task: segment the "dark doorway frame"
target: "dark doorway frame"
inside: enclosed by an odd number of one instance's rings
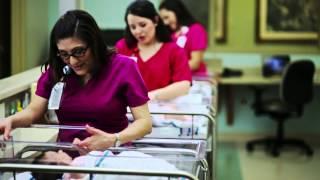
[[[0,78],[2,78],[10,76],[11,72],[11,0],[1,0],[0,3]]]

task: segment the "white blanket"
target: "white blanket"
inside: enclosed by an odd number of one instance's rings
[[[78,157],[73,160],[72,165],[80,167],[103,167],[111,169],[137,170],[150,171],[156,171],[175,172],[179,171],[175,166],[163,159],[156,158],[150,155],[135,151],[124,151],[116,155],[115,155],[110,151],[92,151],[87,155]],[[93,180],[167,180],[167,177],[145,176],[119,175],[93,174]],[[89,180],[90,176],[86,174],[73,174],[65,173],[63,176],[63,180],[73,180],[77,179],[80,180]],[[16,174],[16,180],[28,180],[32,178],[30,171]],[[77,178],[72,178],[72,176],[75,177],[77,176]],[[14,180],[11,177],[10,180]],[[170,179],[175,179],[174,177]]]
[[[162,159],[156,158],[141,152],[133,151],[125,151],[115,155],[110,151],[100,152],[102,151],[94,151],[87,154],[89,155],[77,157],[73,162],[73,166],[90,167],[103,167],[113,169],[137,170],[152,171],[157,171],[174,172],[179,170],[175,166]],[[94,180],[117,180],[121,179],[126,180],[167,180],[167,177],[160,177],[140,176],[118,175],[103,175],[97,174],[92,176]],[[65,174],[64,176],[65,180],[69,178],[70,174]],[[87,175],[81,179],[89,179],[89,175]]]

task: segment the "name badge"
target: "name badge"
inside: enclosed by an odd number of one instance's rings
[[[56,110],[59,109],[60,104],[63,91],[63,90],[65,83],[61,82],[59,82],[55,84],[51,91],[51,92],[48,105],[48,109],[52,110]]]
[[[130,56],[129,58],[136,62],[137,63],[138,58],[135,56]]]
[[[177,39],[176,43],[179,47],[184,48],[186,44],[187,38],[184,34],[183,36],[179,36]]]

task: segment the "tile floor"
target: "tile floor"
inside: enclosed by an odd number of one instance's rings
[[[313,145],[314,153],[313,157],[309,158],[299,152],[291,150],[286,150],[281,154],[279,158],[275,158],[265,153],[264,149],[257,149],[252,153],[248,153],[245,149],[245,143],[219,142],[218,145],[217,174],[217,180],[320,180],[320,145]]]

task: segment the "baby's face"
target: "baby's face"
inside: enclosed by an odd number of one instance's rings
[[[53,162],[58,164],[59,165],[70,165],[72,162],[72,158],[66,153],[61,150],[57,151],[59,152],[51,151],[49,151],[45,153],[44,157],[42,159],[43,161],[48,162]]]

